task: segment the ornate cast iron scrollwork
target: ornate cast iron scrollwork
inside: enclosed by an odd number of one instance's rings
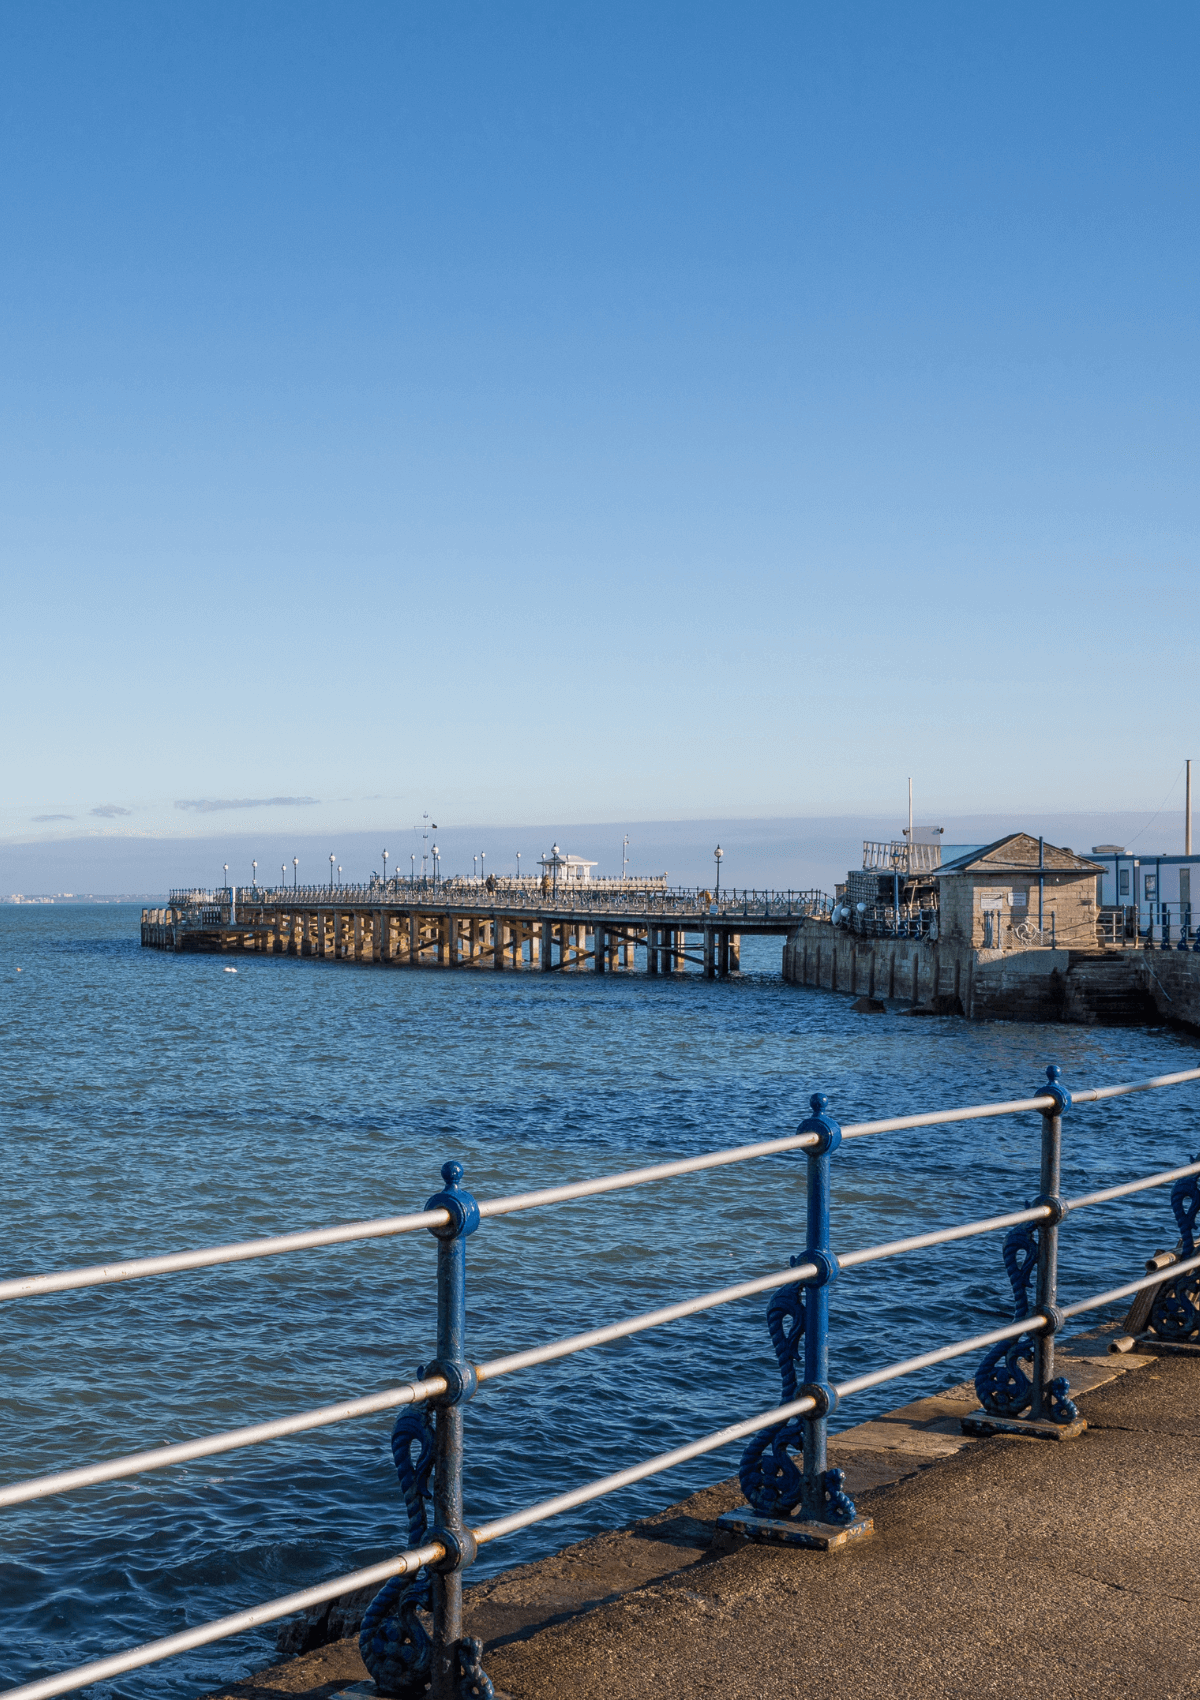
[[[427,1692],[431,1677],[431,1638],[417,1613],[430,1610],[430,1580],[423,1567],[413,1574],[390,1578],[368,1606],[361,1625],[359,1643],[361,1655],[380,1692],[413,1700]],[[400,1411],[392,1432],[391,1447],[408,1515],[410,1548],[424,1546],[428,1532],[426,1505],[431,1496],[429,1482],[433,1461],[433,1430],[425,1405]]]
[[[401,1700],[417,1700],[428,1692],[431,1680],[432,1641],[419,1613],[431,1610],[431,1582],[423,1567],[415,1573],[389,1579],[368,1606],[360,1627],[360,1653],[381,1695],[397,1696]],[[391,1447],[408,1515],[410,1547],[420,1548],[429,1536],[426,1504],[431,1498],[429,1481],[433,1464],[433,1431],[425,1405],[400,1412],[392,1432]],[[456,1700],[495,1700],[493,1687],[482,1666],[482,1643],[478,1638],[464,1637],[457,1642],[458,1666]]]
[[[750,1507],[762,1516],[783,1517],[794,1511],[803,1496],[803,1476],[791,1454],[803,1447],[803,1417],[796,1417],[771,1426],[753,1435],[745,1448],[739,1467],[739,1483]],[[776,1290],[767,1305],[766,1319],[781,1374],[782,1404],[793,1402],[799,1396],[798,1363],[803,1350],[806,1322],[805,1292],[802,1286],[790,1285]],[[845,1475],[839,1468],[824,1472],[822,1521],[839,1524],[853,1522],[857,1509],[843,1489]],[[808,1256],[790,1258],[791,1266],[809,1261]]]
[[[1024,1332],[1013,1340],[1000,1342],[988,1352],[975,1375],[974,1386],[984,1411],[1013,1419],[1030,1406],[1034,1391],[1031,1371],[1035,1361],[1035,1335]],[[1011,1229],[1003,1244],[1004,1263],[1014,1295],[1013,1321],[1018,1321],[1030,1314],[1032,1307],[1030,1288],[1037,1273],[1038,1239],[1036,1226],[1026,1223]],[[1064,1425],[1077,1419],[1079,1411],[1069,1396],[1069,1380],[1059,1375],[1048,1382],[1045,1391],[1049,1420]]]
[[[745,1448],[739,1469],[739,1482],[748,1504],[762,1516],[782,1516],[792,1512],[801,1499],[803,1478],[790,1453],[802,1444],[802,1419],[798,1417],[773,1425],[753,1435]],[[803,1347],[806,1319],[804,1290],[796,1284],[777,1289],[767,1304],[766,1320],[781,1373],[782,1393],[781,1404],[797,1399],[797,1362]]]
[[[1160,1289],[1151,1310],[1149,1330],[1164,1340],[1176,1342],[1191,1339],[1200,1329],[1200,1271],[1191,1270],[1164,1284]],[[1185,1261],[1196,1255],[1195,1229],[1200,1206],[1200,1175],[1180,1177],[1173,1186],[1170,1201],[1180,1233],[1179,1258]],[[1192,1157],[1191,1162],[1200,1161],[1200,1157]]]

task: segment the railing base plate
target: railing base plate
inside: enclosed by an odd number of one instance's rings
[[[873,1530],[873,1519],[859,1515],[849,1524],[830,1524],[785,1517],[775,1518],[762,1516],[744,1506],[721,1515],[717,1520],[714,1547],[734,1544],[731,1537],[739,1536],[756,1541],[795,1545],[818,1551],[837,1550],[853,1541],[870,1535]]]
[[[1147,1332],[1135,1335],[1133,1351],[1153,1355],[1167,1355],[1200,1356],[1200,1341],[1169,1341]]]
[[[1062,1442],[1079,1438],[1087,1428],[1086,1420],[1081,1417],[1070,1423],[1060,1424],[1050,1421],[1006,1417],[979,1410],[961,1418],[960,1423],[962,1433],[978,1437],[986,1437],[1005,1434],[1047,1439]]]

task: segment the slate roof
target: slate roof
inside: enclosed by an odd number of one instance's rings
[[[1025,833],[1010,834],[933,871],[932,877],[943,877],[949,874],[980,873],[1026,873],[1039,871],[1039,850],[1037,838]],[[1082,857],[1069,849],[1052,845],[1046,841],[1043,846],[1044,863],[1042,871],[1079,874],[1099,874],[1104,872],[1102,865]]]

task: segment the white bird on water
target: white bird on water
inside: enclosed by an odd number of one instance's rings
[[[238,971],[236,967],[226,966],[223,971],[229,974],[236,974]]]

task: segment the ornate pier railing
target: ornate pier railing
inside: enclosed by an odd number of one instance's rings
[[[713,919],[785,919],[830,913],[834,901],[818,889],[777,890],[754,888],[726,888],[719,892],[701,887],[637,887],[625,882],[564,882],[545,890],[537,880],[470,880],[394,878],[362,884],[201,889],[181,887],[170,892],[169,905],[186,925],[220,924],[213,917],[228,916],[231,903],[241,911],[256,907],[309,909],[378,907],[407,910],[414,907],[457,908],[465,913],[510,912],[537,916],[545,914],[646,914],[695,919],[698,925]]]
[[[478,1202],[466,1188],[460,1163],[443,1164],[441,1189],[412,1214],[0,1281],[0,1303],[425,1230],[436,1239],[437,1333],[435,1354],[411,1380],[371,1394],[2,1486],[0,1507],[73,1491],[394,1409],[393,1454],[409,1521],[409,1546],[383,1562],[5,1691],[9,1700],[46,1700],[271,1622],[369,1585],[379,1589],[363,1620],[359,1646],[380,1691],[449,1700],[485,1700],[492,1694],[478,1642],[463,1636],[461,1584],[480,1547],[696,1458],[745,1441],[738,1475],[748,1504],[720,1520],[729,1531],[826,1551],[871,1533],[826,1457],[828,1417],[843,1400],[933,1366],[984,1352],[974,1378],[981,1409],[963,1421],[968,1430],[1072,1438],[1085,1428],[1055,1363],[1055,1340],[1068,1322],[1135,1294],[1149,1294],[1140,1341],[1146,1351],[1200,1351],[1200,1257],[1196,1247],[1200,1160],[1192,1160],[1069,1199],[1060,1196],[1063,1132],[1073,1106],[1200,1080],[1200,1069],[1071,1092],[1052,1064],[1044,1086],[1027,1098],[900,1116],[840,1127],[819,1093],[794,1135]],[[467,1244],[484,1223],[530,1209],[562,1209],[573,1201],[789,1152],[804,1152],[808,1171],[805,1245],[786,1266],[622,1321],[476,1362],[465,1334]],[[463,1500],[464,1420],[478,1385],[769,1291],[766,1320],[782,1377],[779,1402],[658,1455],[482,1523],[472,1524]],[[849,1139],[1027,1113],[1040,1119],[1038,1197],[1018,1208],[881,1244],[839,1252],[831,1244],[829,1207],[838,1150]],[[1014,1296],[1013,1315],[983,1333],[943,1342],[856,1376],[836,1381],[830,1368],[829,1291],[846,1271],[998,1231]],[[1075,1213],[1167,1185],[1179,1244],[1149,1260],[1144,1277],[1118,1272],[1110,1289],[1060,1304],[1057,1269],[1059,1232]]]

